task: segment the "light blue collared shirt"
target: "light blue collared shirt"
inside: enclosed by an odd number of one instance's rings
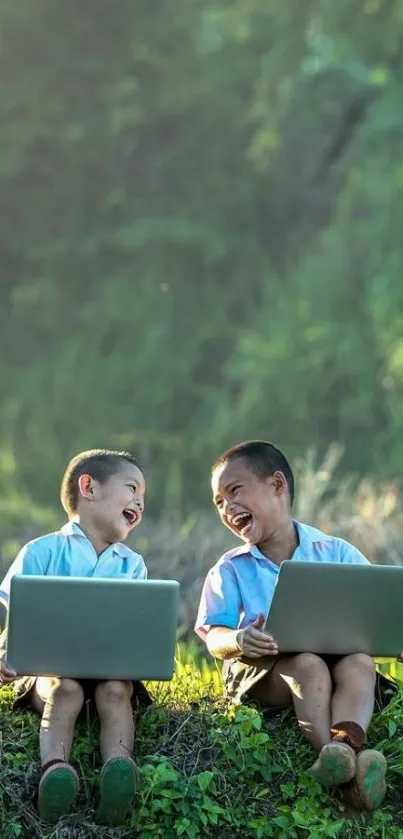
[[[98,556],[94,547],[76,522],[70,520],[59,531],[42,536],[27,543],[21,550],[9,569],[0,587],[0,602],[8,606],[11,579],[15,574],[75,577],[89,577],[139,579],[147,579],[147,568],[141,555],[136,553],[121,543],[116,543],[109,546]]]
[[[195,628],[196,633],[204,639],[210,626],[222,626],[234,629],[246,627],[261,613],[268,616],[279,572],[279,567],[263,555],[256,546],[243,545],[225,553],[210,570],[207,575],[202,592]],[[370,564],[361,552],[345,540],[327,535],[313,527],[295,522],[299,538],[299,544],[292,556],[292,561],[330,562],[356,564]]]

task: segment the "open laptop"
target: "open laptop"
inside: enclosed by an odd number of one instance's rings
[[[403,566],[341,564],[295,561],[282,562],[265,630],[276,639],[280,652],[292,653],[307,652],[322,654],[339,654],[366,653],[374,657],[396,657],[403,649]]]
[[[170,680],[173,674],[179,601],[179,583],[175,581],[156,581],[16,575],[11,580],[8,620],[7,661],[20,675],[53,675],[62,677],[127,680]]]

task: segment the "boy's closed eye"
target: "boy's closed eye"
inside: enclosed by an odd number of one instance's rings
[[[229,488],[228,487],[228,491],[229,495],[234,496],[242,487],[242,485],[240,485],[236,484]],[[222,507],[224,502],[222,498],[218,497],[214,499],[214,503],[217,508],[221,508]]]
[[[127,484],[128,488],[130,488],[132,491],[134,495],[141,495],[143,494],[143,490],[141,488],[138,484]]]

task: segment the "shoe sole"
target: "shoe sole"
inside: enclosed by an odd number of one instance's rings
[[[352,751],[341,744],[331,743],[326,745],[322,748],[317,761],[311,769],[311,773],[321,785],[327,787],[338,786],[348,782],[353,778],[356,770],[356,764],[355,757]]]
[[[354,781],[354,787],[362,809],[369,811],[377,809],[384,799],[386,792],[386,782],[385,778],[387,767],[387,763],[385,757],[379,752],[375,750],[366,750],[357,755],[356,766],[356,773]]]
[[[78,779],[73,769],[65,767],[56,767],[48,770],[43,776],[39,784],[38,797],[38,811],[40,818],[44,821],[51,823],[55,823],[63,816],[68,814],[72,807],[76,799],[78,792]]]
[[[113,758],[106,763],[102,770],[99,783],[100,789],[100,799],[96,817],[96,823],[111,826],[118,826],[125,822],[133,803],[137,787],[137,781],[138,777],[135,765],[129,760],[122,758]]]

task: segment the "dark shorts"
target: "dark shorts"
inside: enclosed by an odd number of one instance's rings
[[[246,659],[240,659],[225,661],[223,665],[222,675],[224,680],[224,688],[226,696],[233,704],[250,704],[255,702],[253,695],[253,688],[264,678],[270,674],[274,667],[283,661],[289,659],[294,656],[266,656],[256,660]],[[377,672],[375,692],[376,706],[380,708],[385,706],[397,689],[394,682]],[[344,656],[335,655],[323,655],[321,657],[328,667],[331,675],[334,667]],[[266,710],[279,711],[283,708],[268,705]]]
[[[32,694],[36,684],[37,676],[29,676],[18,679],[15,683],[15,696],[13,706],[13,710],[24,709],[31,707]],[[135,711],[141,711],[152,704],[152,699],[146,687],[139,681],[133,681],[133,690],[131,700],[132,705]],[[100,684],[100,680],[90,679],[77,679],[84,692],[84,701],[94,705],[94,695],[96,686]]]

